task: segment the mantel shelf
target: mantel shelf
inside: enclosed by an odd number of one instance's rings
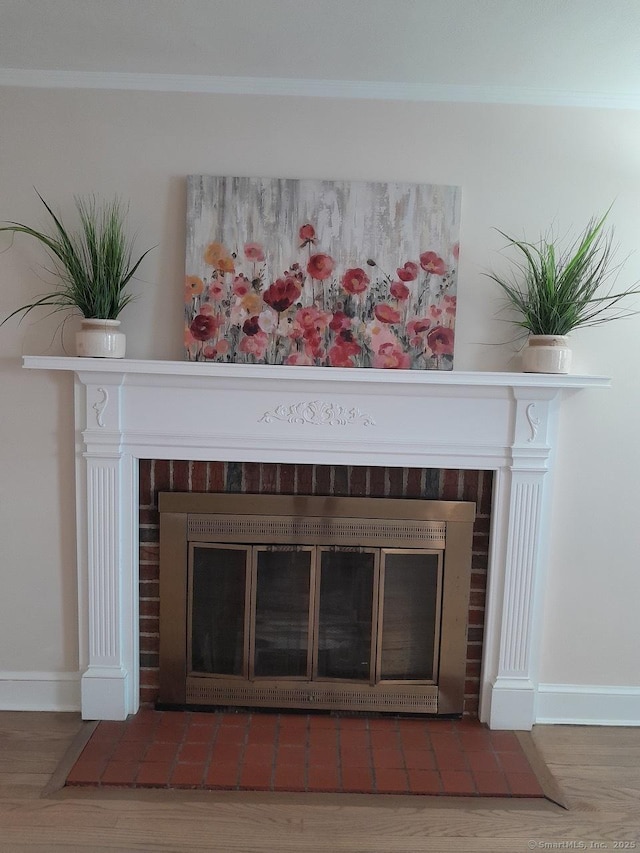
[[[363,386],[382,383],[389,386],[439,386],[549,388],[561,390],[611,386],[609,377],[585,375],[559,375],[503,372],[363,369],[347,370],[336,368],[275,365],[253,365],[161,360],[81,358],[73,357],[25,356],[22,363],[25,368],[45,370],[63,370],[86,374],[94,373],[119,375],[123,377],[132,376],[187,377],[193,378],[206,377],[235,380],[250,379],[287,381],[292,380],[310,383],[358,384]]]

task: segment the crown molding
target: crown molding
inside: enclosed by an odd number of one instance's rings
[[[268,96],[317,97],[339,99],[500,104],[639,110],[640,106],[640,93],[607,93],[510,86],[495,86],[428,84],[376,81],[323,80],[284,78],[166,74],[0,68],[0,86],[37,88],[92,89]]]

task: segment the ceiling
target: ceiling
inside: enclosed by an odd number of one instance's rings
[[[573,103],[640,108],[640,0],[452,0],[0,0],[0,85],[79,85],[141,88],[288,92],[375,97],[555,103]]]

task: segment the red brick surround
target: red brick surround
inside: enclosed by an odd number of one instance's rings
[[[159,557],[157,495],[159,491],[228,492],[271,494],[295,494],[467,500],[476,502],[477,512],[474,530],[465,691],[465,715],[476,716],[478,710],[490,521],[492,481],[492,472],[379,467],[296,465],[292,464],[140,460],[140,629],[141,703],[154,704],[158,693],[159,609]]]

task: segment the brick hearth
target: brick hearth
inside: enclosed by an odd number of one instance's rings
[[[140,788],[163,788],[468,796],[541,797],[545,794],[515,733],[490,731],[475,720],[443,720],[343,717],[330,715],[162,712],[144,708],[125,722],[101,722],[66,779],[66,785],[117,786]]]

